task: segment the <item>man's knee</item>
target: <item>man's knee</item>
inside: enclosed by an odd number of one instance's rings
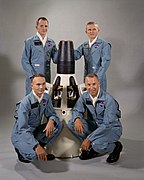
[[[15,148],[15,150],[18,156],[19,160],[21,159],[25,160],[32,161],[37,158],[37,156],[34,150],[32,149],[34,148],[29,147],[25,148],[27,147],[21,148],[20,146],[19,148]]]
[[[107,153],[107,149],[108,143],[104,143],[102,144],[94,142],[92,143],[92,147],[96,152],[101,153]]]

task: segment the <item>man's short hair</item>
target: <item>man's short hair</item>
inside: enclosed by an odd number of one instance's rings
[[[36,22],[36,25],[38,25],[40,20],[44,20],[48,22],[49,23],[48,19],[45,17],[39,17]]]
[[[31,81],[32,82],[35,77],[42,77],[46,78],[44,74],[40,73],[36,74],[34,74],[34,75],[30,77]]]
[[[90,78],[91,78],[95,77],[99,80],[98,76],[94,73],[90,73],[85,76],[85,81],[87,77]]]
[[[88,25],[96,25],[99,31],[100,29],[98,23],[97,23],[93,21],[89,21],[86,25],[86,29]]]

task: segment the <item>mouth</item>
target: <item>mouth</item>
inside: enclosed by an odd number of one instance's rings
[[[43,93],[45,91],[43,90],[39,90],[39,93]]]

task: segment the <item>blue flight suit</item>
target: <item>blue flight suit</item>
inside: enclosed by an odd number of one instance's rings
[[[89,46],[89,41],[85,42],[77,48],[74,52],[74,59],[77,60],[84,56],[85,65],[84,68],[84,78],[87,74],[92,73],[96,73],[100,81],[101,87],[105,92],[107,88],[106,72],[110,64],[111,58],[111,45],[98,37],[96,41],[92,44],[91,49]]]
[[[47,38],[47,40],[44,48],[42,43],[37,35],[36,35],[27,39],[25,42],[23,50],[22,58],[21,60],[22,66],[26,74],[26,94],[28,94],[31,92],[30,83],[30,77],[35,74],[41,73],[45,75],[46,77],[46,82],[50,83],[51,81],[51,58],[55,64],[56,62],[57,64],[57,50],[55,42],[51,39]]]
[[[68,126],[73,133],[83,142],[84,139],[87,138],[90,140],[92,147],[96,152],[101,153],[111,153],[115,147],[115,146],[114,142],[118,141],[120,137],[122,134],[122,127],[121,123],[119,119],[121,117],[121,113],[119,109],[119,106],[116,100],[109,94],[101,90],[100,89],[100,93],[96,102],[95,107],[93,106],[92,101],[88,92],[83,93],[80,98],[79,98],[72,111],[72,119],[68,121]],[[83,134],[77,133],[74,129],[74,122],[77,117],[79,117],[84,125],[84,130]]]
[[[31,161],[37,158],[36,152],[34,151],[34,147],[39,143],[47,144],[51,144],[62,130],[62,124],[60,120],[57,116],[52,104],[50,96],[46,93],[45,92],[42,100],[39,104],[32,91],[31,93],[24,97],[20,102],[16,109],[15,118],[16,120],[12,131],[11,138],[12,143],[14,147],[18,149],[21,155],[27,160]],[[44,114],[48,121],[50,119],[54,120],[55,127],[53,135],[49,137],[46,137],[46,132],[43,132],[44,128],[45,128],[47,123],[43,124],[42,125],[42,120]]]

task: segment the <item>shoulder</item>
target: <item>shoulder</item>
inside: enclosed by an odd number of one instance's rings
[[[90,42],[86,41],[80,45],[83,46],[85,48],[89,48],[89,43]]]
[[[86,42],[81,43],[78,48],[89,48],[89,44],[88,41],[84,41]]]
[[[106,41],[107,40],[101,39],[103,38],[98,37],[96,41],[97,42],[102,43],[104,47],[105,46],[110,46],[111,48],[111,43]]]
[[[107,91],[105,98],[106,96],[106,104],[108,105],[115,106],[117,103],[118,105],[118,103],[114,97],[109,93]]]
[[[26,41],[26,42],[34,40],[36,37],[36,35],[28,37],[25,41]]]
[[[47,42],[53,45],[55,45],[55,41],[52,39],[51,38],[47,38]]]
[[[90,97],[88,92],[87,91],[83,93],[80,97],[81,100],[86,101],[84,100]]]
[[[29,94],[24,97],[23,98],[21,101],[22,104],[31,104],[33,94],[32,96],[32,93],[31,93]]]
[[[31,105],[29,95],[28,95],[24,97],[20,100],[20,101],[16,103],[16,109],[19,109],[21,111],[25,111],[29,109],[30,109]]]
[[[43,99],[44,98],[48,100],[51,99],[50,95],[48,93],[44,93]]]
[[[106,103],[114,100],[113,96],[109,93],[104,91],[101,89],[100,92],[98,99],[100,101],[104,101]]]
[[[38,40],[39,40],[38,36],[36,35],[29,37],[24,41],[27,43],[33,43],[33,41]]]
[[[106,92],[105,95],[106,93],[106,98],[109,99],[113,100],[114,98],[110,93]]]

